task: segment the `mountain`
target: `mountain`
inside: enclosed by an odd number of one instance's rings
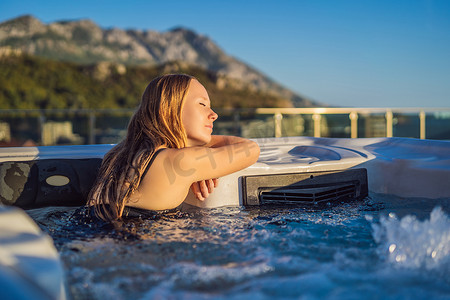
[[[258,107],[290,107],[292,103],[287,99],[260,92],[247,89],[238,89],[231,86],[225,89],[221,88],[217,85],[217,76],[213,73],[202,68],[177,62],[166,63],[154,66],[126,66],[115,63],[107,62],[98,63],[93,65],[82,65],[70,62],[57,61],[21,53],[17,51],[8,53],[0,51],[0,109],[89,109],[134,108],[138,105],[143,92],[150,78],[154,78],[163,73],[180,73],[191,74],[200,80],[207,90],[212,100],[212,108],[217,109],[224,109],[245,108],[252,109]]]
[[[17,50],[29,54],[41,57],[84,64],[91,64],[103,62],[112,62],[125,65],[134,66],[139,65],[152,66],[176,62],[197,66],[205,69],[215,74],[216,84],[222,89],[228,87],[247,89],[266,93],[289,100],[294,107],[305,107],[318,106],[319,104],[296,94],[244,63],[235,58],[228,55],[209,38],[184,28],[176,28],[166,32],[159,32],[148,30],[126,30],[115,28],[103,29],[90,20],[62,21],[45,24],[32,16],[28,15],[0,23],[0,48]]]

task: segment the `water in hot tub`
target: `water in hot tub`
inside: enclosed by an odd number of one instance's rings
[[[188,208],[182,212],[167,214],[148,219],[135,219],[113,226],[84,217],[83,210],[72,208],[42,208],[27,211],[43,229],[52,236],[64,264],[69,297],[75,299],[312,299],[448,299],[450,294],[450,199],[409,199],[373,194],[362,202],[346,203],[323,207],[274,206],[262,207],[226,207],[211,209]]]

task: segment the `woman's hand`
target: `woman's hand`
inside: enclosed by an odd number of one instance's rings
[[[213,178],[215,179],[211,179],[199,181],[192,183],[191,188],[192,191],[198,200],[203,201],[209,196],[218,185],[218,178]]]

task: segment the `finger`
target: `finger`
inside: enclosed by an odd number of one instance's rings
[[[197,199],[202,201],[205,199],[202,196],[202,194],[199,187],[199,183],[198,182],[194,182],[193,184],[192,182],[191,189],[193,193]]]
[[[208,179],[206,182],[209,194],[211,194],[212,193],[214,188],[214,184],[212,179]]]
[[[206,181],[204,180],[200,181],[199,180],[199,185],[201,193],[204,198],[207,198],[209,195],[208,188],[206,184]]]
[[[216,188],[218,185],[219,179],[218,178],[214,178],[212,179],[214,184],[214,188]]]
[[[193,194],[195,195],[196,193],[196,187],[195,182],[191,184],[190,188]]]

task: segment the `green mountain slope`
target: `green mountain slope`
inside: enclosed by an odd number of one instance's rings
[[[0,57],[0,109],[39,109],[62,108],[76,109],[81,108],[135,108],[147,84],[155,77],[165,73],[186,73],[196,76],[205,86],[209,92],[213,108],[290,107],[292,102],[288,99],[279,97],[253,89],[244,85],[233,85],[231,81],[223,82],[222,77],[213,72],[205,70],[199,67],[176,62],[172,62],[150,67],[128,66],[110,63],[102,63],[91,65],[82,65],[73,63],[50,60],[27,55],[5,54]]]

